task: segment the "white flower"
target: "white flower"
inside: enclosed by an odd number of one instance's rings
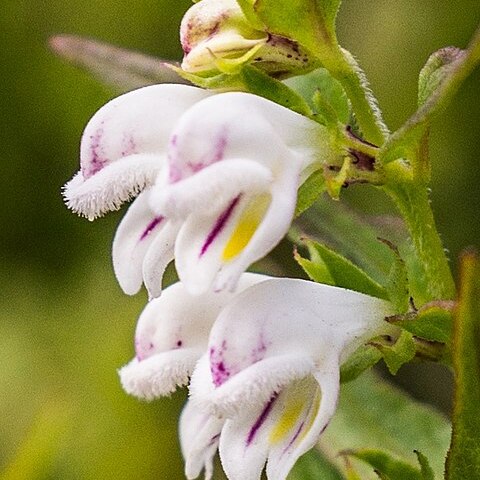
[[[64,194],[67,206],[75,212],[92,220],[109,211],[118,209],[122,203],[134,197],[146,187],[152,184],[165,161],[168,141],[175,123],[185,111],[195,103],[211,95],[206,91],[198,88],[182,85],[157,85],[133,91],[114,99],[101,108],[87,124],[82,137],[80,153],[80,171],[65,185]]]
[[[208,92],[198,88],[182,85],[157,85],[129,92],[109,102],[96,113],[86,127],[82,137],[80,161],[81,169],[64,188],[64,195],[67,206],[75,212],[92,220],[112,210],[118,209],[122,204],[145,190],[132,205],[118,229],[113,246],[113,266],[121,288],[128,294],[137,293],[144,280],[151,297],[158,296],[162,287],[159,281],[167,264],[173,257],[173,243],[176,233],[175,227],[164,218],[157,215],[149,209],[146,196],[158,173],[165,166],[167,145],[174,125],[185,111],[195,103],[209,96]]]
[[[162,296],[149,302],[139,318],[135,336],[135,357],[118,372],[125,391],[141,399],[149,400],[172,393],[177,387],[186,385],[197,361],[206,351],[210,330],[220,311],[236,295],[230,292],[209,292],[201,296],[193,296],[186,291],[183,284],[179,282],[165,289]],[[238,285],[239,291],[270,278],[259,274],[246,273],[241,278]]]
[[[216,290],[227,288],[233,289],[240,275],[250,264],[266,255],[286,234],[294,214],[298,187],[312,170],[319,167],[322,161],[330,161],[333,154],[328,135],[324,127],[309,119],[263,98],[250,94],[237,92],[215,95],[196,104],[182,116],[173,132],[168,151],[168,168],[161,173],[150,195],[150,206],[156,213],[178,224],[179,229],[175,244],[175,264],[180,278],[190,292],[199,294],[212,287]]]
[[[119,370],[122,386],[127,393],[144,400],[150,400],[171,394],[178,387],[186,385],[197,361],[206,351],[210,330],[220,311],[236,295],[228,291],[216,293],[209,292],[201,296],[191,296],[180,282],[165,289],[161,297],[153,300],[147,304],[138,321],[135,338],[135,346],[136,356],[125,366]],[[213,458],[218,448],[218,443],[223,421],[200,410],[188,401],[180,418],[180,442],[185,462],[185,470],[188,478],[195,478],[205,469],[205,479],[212,478]],[[239,291],[266,280],[271,277],[247,273],[241,276],[238,287]]]
[[[142,88],[113,100],[97,112],[86,127],[81,143],[81,170],[65,187],[66,204],[74,211],[91,219],[118,208],[122,203],[139,194],[119,226],[113,244],[113,263],[116,276],[126,294],[135,294],[144,282],[151,298],[160,296],[163,271],[175,254],[177,271],[188,290],[195,293],[207,291],[214,282],[216,289],[233,288],[240,274],[254,261],[268,253],[281,239],[288,230],[294,211],[298,186],[313,169],[332,156],[329,139],[324,127],[290,110],[260,97],[245,93],[227,93],[212,95],[198,88],[181,85],[160,85]]]
[[[354,291],[294,279],[274,279],[248,289],[238,296],[223,309],[210,334],[208,354],[199,361],[191,380],[191,402],[215,416],[226,419],[220,435],[219,451],[223,466],[229,480],[259,480],[265,463],[269,480],[284,480],[298,458],[315,445],[334,413],[338,399],[340,366],[352,352],[369,339],[391,328],[382,319],[392,311],[389,303]]]

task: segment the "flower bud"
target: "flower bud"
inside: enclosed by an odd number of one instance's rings
[[[309,56],[306,50],[299,46],[297,42],[287,38],[271,34],[259,28],[259,22],[255,26],[251,24],[235,0],[203,0],[191,7],[186,13],[182,21],[180,34],[184,54],[182,69],[189,73],[214,74],[219,71],[232,71],[246,63],[251,63],[275,77],[285,77],[307,71],[315,68],[314,59]]]

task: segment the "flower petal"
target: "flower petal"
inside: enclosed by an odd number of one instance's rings
[[[185,460],[185,474],[188,480],[197,478],[204,469],[205,471],[205,480],[211,479],[213,472],[213,459],[218,447],[220,435],[224,422],[223,420],[202,412],[189,401],[187,401],[180,417],[179,425],[180,439],[182,454]]]
[[[189,376],[194,367],[199,355],[198,349],[182,349],[164,352],[142,360],[135,358],[129,363],[119,370],[119,374],[122,386],[125,392],[138,398],[150,401],[161,396],[165,396],[174,392],[177,387],[185,386],[188,382]]]
[[[178,182],[164,185],[158,184],[154,187],[151,198],[151,206],[153,210],[171,218],[184,218],[193,212],[204,214],[217,210],[237,196],[245,192],[256,193],[268,189],[273,179],[270,170],[256,162],[250,160],[232,159],[226,161],[213,164],[201,170],[196,174]]]
[[[162,230],[152,240],[151,245],[148,249],[145,255],[142,268],[143,274],[143,280],[149,295],[149,300],[159,297],[162,291],[162,277],[167,266],[174,257],[174,245],[179,229],[179,225],[171,221],[167,221]]]
[[[208,357],[203,358],[196,366],[191,378],[190,389],[192,401],[204,410],[209,410],[212,414],[223,415],[233,417],[245,409],[251,409],[268,402],[275,392],[278,392],[292,381],[303,378],[314,372],[315,364],[311,358],[296,353],[274,356],[257,362],[235,374],[235,367],[225,363],[220,359],[208,362]],[[211,378],[209,384],[204,380],[207,375]],[[209,386],[217,386],[213,389]],[[246,352],[252,351],[249,348]]]
[[[148,400],[171,393],[177,385],[186,385],[196,363],[206,348],[210,329],[222,308],[233,298],[234,294],[227,292],[216,293],[210,292],[198,298],[189,294],[182,283],[177,283],[165,289],[161,297],[149,302],[140,316],[137,326],[135,340],[136,357],[118,372],[125,390],[132,395]],[[244,274],[239,283],[239,288],[244,289],[264,281],[269,277],[255,274]]]
[[[86,179],[80,171],[64,186],[63,195],[68,208],[80,215],[92,220],[110,211],[118,210],[123,203],[134,197],[147,186],[153,183],[153,180],[164,162],[163,156],[151,154],[135,154],[125,158],[119,163],[113,163],[107,168],[101,170],[93,176]]]
[[[268,437],[271,420],[269,417],[276,398],[272,397],[263,403],[258,403],[255,407],[239,413],[234,419],[227,419],[220,437],[219,452],[223,468],[229,480],[259,480],[268,454]]]
[[[288,399],[275,428],[271,430],[269,439],[270,447],[267,465],[267,478],[271,480],[285,480],[299,457],[315,446],[320,436],[326,428],[336,409],[340,385],[338,360],[334,360],[329,370],[326,365],[322,365],[322,372],[315,372],[315,377],[320,387],[308,388],[305,384],[305,380],[300,384],[302,388],[292,391],[291,385],[287,390],[292,398]],[[315,384],[312,378],[311,383]]]
[[[283,472],[278,470],[273,474],[269,473],[269,467],[286,464],[285,459],[289,460],[293,457],[292,450],[297,451],[294,447],[310,431],[319,408],[318,386],[314,379],[310,377],[291,382],[288,386],[272,394],[268,401],[246,408],[230,419],[226,420],[220,442],[220,456],[228,478],[239,480],[258,479],[268,458],[267,471],[268,478],[274,480],[284,480]],[[289,470],[283,469],[287,474]]]
[[[245,211],[254,199],[260,196],[252,197],[240,195],[229,201],[220,212],[213,215],[191,214],[184,223],[178,235],[175,247],[176,268],[180,278],[185,284],[187,289],[193,294],[201,294],[210,288],[215,277],[225,262],[224,255],[229,242],[242,219]],[[244,229],[244,233],[249,234]]]
[[[244,247],[238,250],[235,255],[231,255],[232,259],[223,266],[216,279],[214,288],[218,290],[234,288],[240,275],[247,269],[249,265],[263,257],[275,247],[286,234],[290,226],[295,210],[299,177],[299,172],[288,171],[273,183],[270,190],[271,197],[268,209]]]
[[[174,126],[183,113],[195,103],[209,96],[208,92],[197,88],[184,85],[163,85],[145,87],[125,94],[109,102],[96,113],[85,128],[81,145],[81,171],[65,186],[64,195],[68,206],[78,213],[92,219],[110,210],[117,209],[125,201],[134,196],[146,186],[152,185],[164,161],[169,137]]]
[[[123,291],[127,294],[132,295],[138,292],[143,282],[142,266],[146,254],[156,238],[161,234],[167,220],[163,217],[155,214],[149,207],[148,197],[150,193],[150,188],[141,193],[138,197],[132,204],[123,218],[117,229],[113,243],[112,250],[112,255],[114,270],[118,281]]]

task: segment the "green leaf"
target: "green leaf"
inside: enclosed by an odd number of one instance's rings
[[[243,90],[245,89],[242,81],[238,73],[234,75],[224,73],[212,72],[199,75],[187,72],[176,66],[171,67],[177,74],[190,83],[202,88],[214,90],[228,89],[229,90]]]
[[[455,377],[454,403],[452,420],[453,424],[452,441],[446,464],[446,480],[458,480],[478,478],[480,470],[480,417],[479,413],[480,397],[480,260],[476,251],[465,252],[461,259],[460,290],[458,304],[455,311],[453,327],[453,362]]]
[[[341,122],[346,125],[349,121],[351,112],[348,98],[341,84],[323,67],[305,75],[298,76],[285,80],[284,83],[301,95],[311,106],[317,116],[323,117],[333,111],[333,118],[329,118],[325,123]]]
[[[452,67],[452,63],[463,60],[462,59],[465,55],[465,51],[454,47],[447,47],[439,50],[431,55],[422,69],[419,75],[418,88],[418,105],[422,106],[428,99],[438,89],[448,76]]]
[[[480,28],[475,34],[468,48],[461,55],[457,49],[455,55],[444,55],[440,61],[445,63],[435,73],[435,68],[442,54],[437,52],[429,61],[422,72],[419,84],[419,99],[424,102],[421,106],[406,123],[389,138],[380,152],[379,161],[385,164],[400,158],[409,158],[422,141],[432,119],[443,110],[456,93],[463,82],[472,71],[480,60]]]
[[[294,467],[288,476],[288,480],[316,480],[320,479],[325,480],[342,480],[344,478],[337,468],[327,460],[325,458],[318,450],[312,449],[298,460]]]
[[[294,258],[297,262],[304,270],[311,280],[315,282],[330,285],[335,285],[334,281],[327,267],[323,261],[318,257],[314,260],[310,260],[303,258],[296,249],[294,252]]]
[[[320,439],[319,447],[324,453],[344,470],[343,462],[337,457],[340,451],[368,448],[384,450],[413,464],[417,460],[412,451],[416,448],[429,458],[432,469],[438,478],[443,478],[444,462],[450,438],[450,426],[446,418],[431,408],[413,400],[406,394],[370,371],[365,373],[354,381],[342,385],[338,409],[329,426]],[[371,469],[359,464],[362,480],[376,479]]]
[[[104,83],[113,87],[118,91],[123,92],[149,85],[164,83],[189,83],[174,71],[174,66],[160,59],[90,39],[72,35],[61,35],[50,38],[50,45],[54,52],[73,64],[86,70],[91,73]]]
[[[406,330],[416,336],[427,340],[445,343],[449,343],[451,338],[453,319],[452,306],[452,302],[433,302],[423,306],[416,312],[411,312],[405,315],[401,315],[389,318],[389,322],[394,324]]]
[[[337,202],[324,195],[316,202],[295,221],[294,225],[302,234],[318,242],[326,244],[335,251],[340,252],[363,270],[377,282],[382,285],[386,284],[391,267],[393,259],[391,250],[383,243],[378,241],[379,236],[386,238],[397,244],[402,244],[407,241],[403,225],[396,216],[371,216],[360,214],[343,202]]]
[[[317,170],[311,174],[299,188],[297,196],[297,202],[295,216],[298,216],[311,206],[325,190],[325,182],[322,170]]]
[[[254,0],[236,0],[247,20],[250,25],[256,29],[261,30],[263,29],[263,24],[258,18],[255,11],[254,6]]]
[[[311,117],[313,113],[305,100],[297,93],[282,82],[271,77],[267,74],[252,66],[245,65],[240,72],[239,76],[246,90],[252,93],[263,97],[305,116]]]
[[[355,265],[349,260],[325,246],[310,240],[306,242],[311,254],[317,255],[317,259],[311,258],[314,263],[325,266],[332,280],[334,285],[353,290],[369,295],[388,300],[388,295],[385,289],[371,278],[368,274]]]
[[[393,345],[386,345],[380,342],[371,343],[379,349],[383,356],[385,362],[391,374],[395,375],[402,366],[410,361],[415,357],[416,349],[412,334],[403,329],[400,335]]]
[[[324,55],[328,55],[331,47],[337,45],[335,34],[335,19],[341,0],[255,0],[254,8],[258,16],[264,24],[268,32],[286,37],[295,41],[320,58]]]
[[[352,355],[348,359],[345,363],[342,364],[340,378],[342,383],[344,383],[352,381],[359,377],[362,373],[372,367],[382,358],[382,354],[379,349],[371,345],[363,345]]]
[[[406,265],[401,256],[396,246],[385,240],[380,240],[392,249],[394,260],[389,275],[386,287],[388,292],[389,298],[393,305],[395,310],[400,313],[408,312],[410,295],[409,290],[409,284]]]
[[[342,453],[345,455],[349,455],[365,462],[371,466],[381,478],[387,478],[391,480],[422,480],[420,470],[414,467],[405,461],[395,458],[390,454],[381,450],[371,449],[362,449],[358,450],[350,450]]]
[[[413,451],[417,455],[417,459],[420,465],[421,469],[421,476],[422,480],[435,480],[434,472],[433,471],[427,458],[427,457],[417,450]]]

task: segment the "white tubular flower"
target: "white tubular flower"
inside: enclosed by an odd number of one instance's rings
[[[219,450],[224,470],[230,480],[259,480],[265,463],[269,480],[284,480],[298,458],[315,445],[334,413],[338,399],[340,366],[354,350],[369,339],[390,328],[382,319],[391,313],[390,303],[356,292],[301,280],[285,279],[274,279],[248,289],[234,299],[221,313],[211,332],[208,354],[200,360],[192,377],[190,388],[193,402],[200,407],[226,419],[220,438]]]
[[[118,209],[122,203],[135,196],[146,187],[152,184],[165,161],[167,144],[173,127],[182,114],[195,103],[210,95],[205,90],[183,85],[157,85],[130,92],[112,100],[100,109],[87,124],[82,137],[80,159],[81,169],[64,188],[64,194],[67,206],[75,212],[92,220],[109,211]]]
[[[209,293],[199,297],[190,295],[181,283],[176,283],[166,289],[161,297],[149,302],[139,318],[135,338],[136,357],[118,371],[124,391],[138,398],[149,401],[159,397],[171,394],[177,387],[186,385],[197,361],[206,352],[210,330],[220,311],[235,295],[229,292]],[[213,458],[217,450],[220,434],[224,421],[200,410],[188,401],[180,418],[180,443],[185,462],[185,470],[187,478],[196,478],[205,469],[205,480],[210,479],[213,471]],[[238,289],[240,291],[269,279],[269,276],[247,273],[240,278]]]
[[[197,103],[183,115],[173,133],[168,152],[168,168],[160,174],[150,196],[151,207],[156,213],[181,224],[175,244],[175,263],[180,278],[190,292],[198,294],[207,290],[213,285],[214,289],[233,288],[242,272],[252,263],[267,254],[287,232],[294,214],[298,188],[307,175],[323,161],[330,161],[334,154],[325,128],[313,121],[277,104],[252,94],[235,92],[216,95]]]
[[[179,282],[166,289],[161,297],[149,302],[140,316],[137,326],[135,338],[136,357],[120,370],[119,373],[123,388],[128,393],[142,399],[149,400],[172,393],[177,387],[186,385],[197,361],[206,350],[210,330],[221,309],[233,298],[234,294],[229,292],[209,292],[200,297],[191,295],[185,290],[184,285]],[[239,291],[270,278],[262,275],[248,273],[242,276],[239,283]]]
[[[75,212],[92,220],[109,211],[117,209],[125,202],[146,189],[132,205],[118,229],[113,246],[113,264],[116,275],[122,289],[128,294],[136,294],[144,281],[151,297],[159,296],[161,289],[161,278],[165,267],[173,257],[173,245],[178,229],[164,218],[155,214],[149,207],[147,202],[148,188],[154,181],[160,170],[165,166],[168,141],[175,124],[184,112],[195,103],[209,96],[205,90],[183,85],[158,85],[140,89],[121,96],[108,103],[95,114],[86,127],[81,141],[81,169],[63,189],[67,206]]]
[[[187,479],[196,479],[204,469],[205,480],[211,480],[213,473],[213,459],[218,449],[219,441],[222,429],[224,424],[224,420],[204,412],[194,405],[191,401],[187,401],[181,415],[179,423],[180,441],[181,450],[185,461],[185,474]]]

